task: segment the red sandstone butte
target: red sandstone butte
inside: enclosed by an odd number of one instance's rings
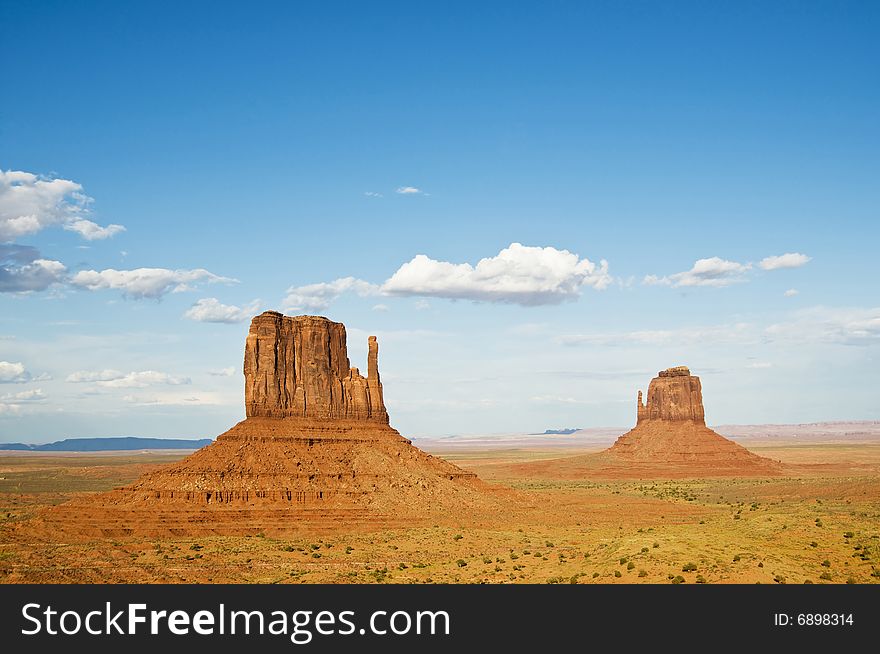
[[[687,367],[680,366],[661,371],[649,384],[646,404],[640,390],[637,397],[637,424],[633,429],[619,437],[612,447],[604,453],[616,467],[629,466],[632,474],[649,469],[664,470],[680,477],[681,473],[703,476],[747,476],[779,474],[781,467],[778,462],[761,457],[706,427],[700,378],[692,375]]]
[[[41,518],[46,531],[86,536],[243,534],[387,528],[426,520],[459,519],[496,510],[511,492],[494,489],[454,465],[417,448],[390,426],[379,375],[377,338],[370,336],[366,379],[349,363],[345,325],[317,316],[288,317],[269,310],[253,318],[244,352],[245,419],[218,437],[215,442],[175,463],[143,476],[129,486],[67,503],[46,511]]]

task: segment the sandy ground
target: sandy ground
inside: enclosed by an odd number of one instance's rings
[[[51,538],[27,539],[27,521],[47,506],[127,483],[145,472],[182,457],[184,453],[75,455],[13,454],[0,456],[0,583],[49,582],[478,583],[871,583],[880,582],[880,442],[797,444],[782,438],[751,447],[756,453],[782,461],[787,466],[784,476],[752,479],[593,479],[569,462],[599,448],[460,448],[441,454],[489,482],[514,489],[528,501],[492,516],[450,516],[433,524],[364,533],[298,530],[283,539],[268,535],[154,539],[130,538],[73,543]]]

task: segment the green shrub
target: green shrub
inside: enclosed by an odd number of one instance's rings
[[[673,584],[680,584],[685,583],[685,579],[680,575],[674,576],[671,582]]]
[[[685,564],[682,568],[683,573],[684,572],[690,572],[698,570],[697,569],[697,565],[694,563],[690,562]]]
[[[832,580],[832,577],[830,573],[826,571],[822,573],[819,577],[821,580],[825,580],[828,581]]]
[[[734,555],[733,560],[735,562],[737,562],[741,560],[741,555],[737,554],[738,555]]]
[[[855,534],[851,531],[848,531],[844,533],[844,538],[852,538],[854,535]]]
[[[649,548],[647,547],[642,547],[641,549],[641,553],[647,553],[649,550]]]
[[[659,548],[660,546],[661,545],[657,542],[654,542],[653,544],[653,548]]]
[[[638,577],[642,578],[647,577],[648,572],[643,569],[640,569],[638,573]]]
[[[619,560],[620,565],[627,563],[627,558],[625,557],[621,557]]]
[[[632,562],[628,562],[627,565],[627,570],[632,570],[635,568],[635,564]]]
[[[457,534],[453,536],[453,540],[457,541],[462,539],[464,537],[460,534]]]
[[[461,559],[458,559],[456,563],[458,567],[465,567],[467,566],[467,562],[465,560]]]
[[[824,567],[829,568],[831,567],[831,563],[828,559],[824,559],[821,564]]]
[[[592,578],[597,578],[601,575],[597,572],[595,572],[592,574]]]
[[[619,578],[623,576],[619,570],[615,570],[614,575],[615,578]]]
[[[694,581],[698,584],[704,584],[706,583],[706,579],[701,575],[697,575]]]

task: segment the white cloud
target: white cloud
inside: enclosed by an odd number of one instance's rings
[[[383,304],[377,304],[372,307],[373,312],[374,311],[381,312],[387,312],[389,311],[389,307],[387,305]]]
[[[63,281],[66,273],[66,268],[61,262],[41,258],[39,252],[34,247],[11,244],[0,245],[0,292],[15,293],[24,293],[44,290]]]
[[[108,381],[117,380],[122,378],[126,375],[120,371],[112,370],[90,371],[83,370],[74,372],[67,376],[66,381],[72,383],[88,383],[102,381]]]
[[[780,269],[797,268],[806,265],[812,258],[808,256],[800,253],[787,253],[782,255],[766,257],[760,261],[759,266],[763,269],[768,271]]]
[[[798,295],[799,291],[796,289],[789,289],[784,292],[784,297],[794,297]]]
[[[28,172],[0,170],[0,242],[9,241],[38,232],[50,226],[60,225],[79,233],[89,240],[109,237],[125,228],[120,225],[111,225],[104,228],[88,220],[92,198],[84,194],[81,184],[70,180],[44,178]]]
[[[231,377],[235,372],[235,368],[232,366],[220,369],[209,370],[208,373],[209,375],[219,377]]]
[[[14,362],[0,361],[0,383],[25,383],[32,380],[32,376],[21,362]]]
[[[213,406],[226,403],[224,399],[214,394],[207,393],[182,395],[170,393],[165,393],[147,396],[133,395],[126,395],[122,397],[123,401],[142,406]]]
[[[389,295],[408,296],[423,296],[491,302],[514,303],[526,306],[553,304],[576,299],[584,286],[602,290],[611,283],[607,262],[602,260],[598,265],[566,250],[558,250],[552,247],[532,247],[513,243],[495,256],[482,259],[474,266],[468,263],[453,263],[434,260],[421,253],[402,266],[382,285],[382,292]]]
[[[238,323],[248,320],[258,312],[260,307],[260,300],[256,300],[243,307],[222,304],[215,298],[203,298],[198,301],[184,313],[184,317],[191,320],[202,322],[225,323]]]
[[[431,303],[424,299],[418,299],[415,304],[415,309],[420,311],[429,310],[431,307]]]
[[[396,193],[401,194],[407,195],[418,194],[423,194],[422,190],[416,187],[408,186],[401,186],[396,189]]]
[[[769,362],[752,362],[745,367],[751,369],[769,369],[773,367],[773,364]]]
[[[753,267],[749,263],[745,264],[714,257],[697,260],[690,270],[677,273],[662,277],[651,275],[646,276],[642,282],[648,285],[665,285],[677,287],[704,286],[721,287],[745,280],[745,273]]]
[[[183,385],[192,383],[189,378],[172,376],[166,373],[150,370],[145,371],[131,372],[119,378],[100,381],[96,382],[98,386],[109,388],[140,388],[155,385]]]
[[[80,219],[63,226],[65,230],[76,232],[85,239],[90,241],[107,239],[119,233],[126,231],[124,226],[116,224],[111,224],[106,227],[103,227],[89,220],[84,219]]]
[[[17,403],[22,402],[34,402],[46,400],[46,396],[40,388],[31,390],[7,394],[0,396],[0,401],[5,402]]]
[[[124,295],[137,299],[150,298],[159,298],[168,293],[188,291],[193,289],[192,285],[200,282],[211,283],[233,283],[237,280],[216,275],[204,269],[182,270],[172,270],[161,268],[139,268],[131,270],[106,269],[102,271],[89,270],[77,272],[71,280],[72,285],[89,290],[112,289],[121,290]]]
[[[96,383],[99,387],[110,388],[140,388],[155,385],[184,385],[192,383],[189,378],[173,376],[166,373],[150,370],[125,373],[114,370],[89,371],[85,370],[72,373],[66,378],[66,382],[77,383]]]
[[[282,302],[285,311],[314,311],[326,309],[332,302],[345,292],[354,292],[363,297],[379,294],[379,287],[366,281],[351,277],[345,277],[329,282],[318,283],[296,287],[290,287],[287,291],[287,295]]]
[[[378,192],[369,191],[364,193],[365,197],[375,198],[379,198],[383,197],[383,194]]]

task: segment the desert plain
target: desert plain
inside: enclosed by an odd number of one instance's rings
[[[606,434],[595,438],[534,436],[518,440],[414,441],[419,447],[476,474],[504,499],[491,514],[437,516],[363,525],[316,521],[252,528],[238,535],[125,536],[70,539],[29,525],[45,508],[119,487],[184,457],[188,452],[98,453],[7,453],[0,456],[0,583],[224,583],[841,583],[880,583],[880,429],[876,423],[853,423],[842,429],[837,425],[730,428],[740,442],[757,454],[782,463],[782,473],[771,477],[640,478],[594,470],[584,463],[614,440]]]

